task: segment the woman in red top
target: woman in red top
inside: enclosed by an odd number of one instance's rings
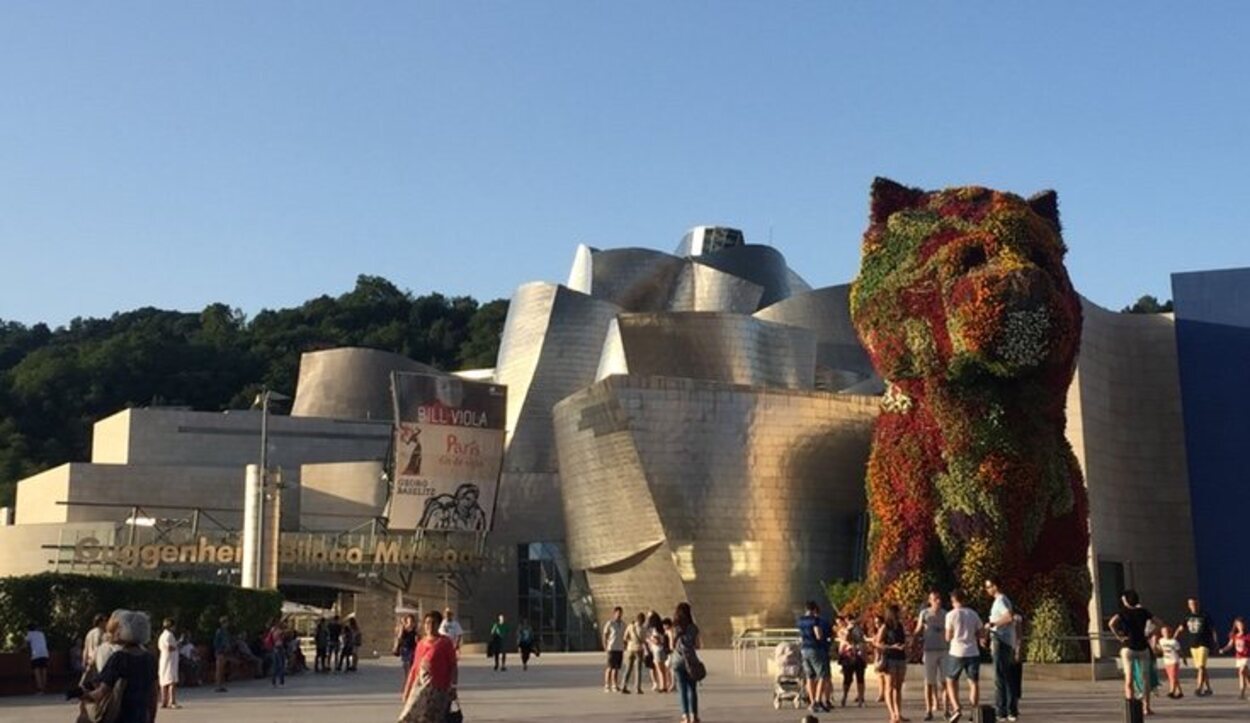
[[[399,718],[400,723],[444,723],[455,694],[454,689],[458,675],[455,645],[448,637],[439,634],[438,629],[442,622],[442,615],[437,611],[431,611],[424,616],[422,622],[423,636],[417,646],[411,668],[402,692],[403,708]]]
[[[1250,685],[1250,633],[1247,633],[1245,621],[1242,617],[1235,617],[1229,636],[1229,642],[1219,652],[1226,652],[1232,648],[1235,658],[1235,665],[1240,686],[1240,699],[1245,700],[1247,693],[1247,689]]]

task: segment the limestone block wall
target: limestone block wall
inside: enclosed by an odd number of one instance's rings
[[[171,465],[244,466],[258,461],[260,449],[260,413],[256,411],[235,411],[224,413],[149,408],[124,410],[118,414],[129,416],[128,463],[134,465]],[[383,459],[390,439],[390,421],[360,421],[269,415],[269,462],[297,477],[300,464],[357,460]]]
[[[1126,585],[1138,589],[1145,604],[1167,621],[1174,622],[1188,596],[1195,594],[1197,582],[1174,323],[1170,315],[1118,314],[1082,299],[1084,322],[1076,376],[1069,390],[1067,435],[1084,472],[1090,503],[1091,552],[1095,594],[1091,604],[1091,626],[1113,615],[1119,602],[1102,598],[1097,560],[1122,563]]]
[[[106,543],[113,541],[113,523],[37,523],[0,527],[0,575],[8,576],[29,575],[46,572],[54,568],[53,561],[58,559],[58,551],[52,548],[61,545],[73,545],[78,539],[90,536]]]
[[[49,523],[108,521],[122,521],[131,514],[131,505],[150,505],[149,516],[163,518],[187,517],[196,507],[235,511],[216,511],[211,513],[224,525],[238,525],[241,521],[244,484],[244,468],[191,466],[97,464],[69,463],[21,481],[17,488],[18,525]],[[298,515],[298,500],[284,501],[284,514],[290,504],[290,514]],[[85,506],[72,503],[92,503]]]
[[[300,498],[300,526],[305,531],[329,531],[349,529],[368,522],[381,514],[385,506],[387,493],[386,484],[382,477],[384,466],[382,461],[322,463],[301,466],[299,494]]]

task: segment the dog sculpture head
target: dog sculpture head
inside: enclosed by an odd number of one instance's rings
[[[979,187],[965,187],[927,193],[879,177],[873,183],[870,224],[863,238],[862,269],[851,294],[851,315],[880,375],[906,390],[919,380],[938,378],[953,382],[990,375],[1006,379],[1037,375],[1057,375],[1056,385],[1070,378],[1079,341],[1080,306],[1062,262],[1066,249],[1061,237],[1056,194],[1047,190],[1027,200],[1013,194]]]

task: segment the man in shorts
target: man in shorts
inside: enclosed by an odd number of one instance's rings
[[[1197,676],[1195,694],[1199,696],[1208,696],[1212,694],[1207,667],[1209,654],[1218,647],[1214,626],[1208,614],[1201,610],[1198,598],[1188,598],[1187,603],[1188,610],[1185,615],[1185,621],[1176,634],[1177,639],[1187,632],[1190,637],[1190,650]]]
[[[830,694],[830,632],[828,626],[821,617],[818,603],[808,600],[805,607],[805,614],[798,619],[797,624],[800,634],[800,648],[811,713],[831,710],[832,706],[828,705],[827,700]]]
[[[24,647],[29,650],[31,668],[37,692],[41,695],[46,693],[49,650],[46,637],[35,623],[30,623],[26,634]]]
[[[955,723],[960,720],[962,713],[959,702],[958,681],[961,675],[966,674],[969,682],[969,705],[973,712],[979,707],[979,681],[980,649],[977,637],[983,623],[974,609],[964,606],[965,593],[957,588],[950,593],[952,609],[945,617],[945,638],[949,644],[946,665],[946,688],[948,700],[953,709],[947,723]]]
[[[1151,705],[1151,689],[1148,672],[1155,664],[1147,631],[1148,625],[1152,624],[1157,628],[1162,628],[1164,624],[1147,609],[1142,606],[1137,591],[1129,589],[1121,594],[1122,608],[1108,621],[1108,627],[1116,636],[1122,645],[1120,655],[1123,666],[1125,699],[1130,700],[1135,697],[1134,682],[1135,674],[1145,681],[1141,691],[1144,715],[1154,715]]]
[[[604,624],[602,631],[602,641],[607,654],[607,665],[604,672],[604,692],[620,692],[620,670],[623,664],[625,645],[625,624],[623,620],[623,609],[618,606],[613,609],[611,619]]]
[[[943,608],[941,594],[934,590],[929,593],[927,606],[920,611],[913,634],[923,636],[923,663],[925,682],[925,693],[926,713],[923,720],[931,721],[938,710],[945,693],[946,663],[947,652],[949,645],[945,635],[945,627],[948,611]]]

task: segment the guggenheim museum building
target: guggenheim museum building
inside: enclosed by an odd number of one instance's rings
[[[470,629],[481,634],[496,614],[527,618],[552,650],[597,648],[596,625],[618,604],[631,613],[691,602],[710,643],[723,645],[745,628],[791,624],[804,599],[822,599],[829,582],[858,579],[866,566],[865,466],[883,389],[850,322],[848,284],[813,289],[771,246],[751,244],[735,228],[692,228],[671,253],[645,248],[575,248],[567,281],[524,283],[512,297],[495,368],[444,375],[507,386],[505,451],[490,527],[467,555],[438,557],[436,563],[371,557],[369,545],[385,534],[393,416],[389,385],[392,371],[444,374],[389,352],[352,348],[305,353],[291,406],[265,420],[271,464],[283,469],[277,526],[289,544],[321,545],[327,533],[365,550],[355,560],[277,558],[275,581],[288,597],[351,611],[386,638],[395,608],[456,606]],[[1250,443],[1250,269],[1173,274],[1174,314],[1120,314],[1083,300],[1084,322],[1076,374],[1067,393],[1067,435],[1083,469],[1090,502],[1091,626],[1111,615],[1121,589],[1132,585],[1154,609],[1179,608],[1195,594],[1220,621],[1250,605],[1250,580],[1242,572],[1237,541],[1246,537],[1235,511],[1250,505],[1250,475],[1239,455]],[[70,463],[20,481],[15,508],[0,513],[0,576],[48,571],[206,577],[235,584],[238,572],[228,560],[194,567],[176,560],[127,566],[82,556],[84,539],[104,545],[134,541],[136,517],[157,521],[138,534],[186,540],[210,527],[229,545],[243,515],[244,466],[257,462],[261,412],[208,413],[174,408],[125,409],[95,423],[91,460]]]

